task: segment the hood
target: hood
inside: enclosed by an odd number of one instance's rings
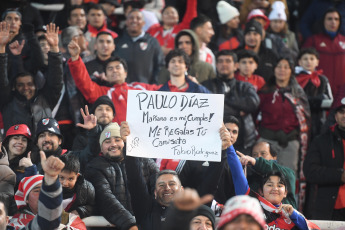
[[[199,43],[197,37],[197,35],[191,30],[190,30],[186,29],[188,30],[183,30],[178,33],[175,38],[175,47],[178,47],[178,42],[177,42],[180,37],[184,35],[189,35],[192,39],[193,46],[192,49],[193,50],[191,60],[191,65],[192,65],[199,61]]]

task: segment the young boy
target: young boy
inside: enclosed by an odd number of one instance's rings
[[[300,85],[304,90],[308,97],[311,112],[312,124],[312,138],[319,134],[322,125],[324,121],[325,116],[324,109],[330,108],[333,101],[333,98],[331,90],[330,85],[326,76],[322,75],[322,70],[315,70],[319,63],[319,55],[317,51],[313,48],[305,48],[300,51],[298,57],[298,62],[299,66],[296,66],[295,71],[297,80]]]
[[[64,167],[59,175],[59,179],[62,186],[63,192],[63,207],[64,211],[73,213],[80,216],[80,218],[84,218],[92,215],[93,208],[95,197],[95,191],[93,185],[88,181],[79,173],[80,169],[80,164],[78,158],[72,154],[65,154],[60,157],[61,161],[65,163],[65,167]]]
[[[238,72],[234,75],[237,80],[251,83],[257,91],[261,89],[265,84],[265,82],[264,78],[258,75],[253,74],[255,70],[256,70],[258,66],[259,58],[256,53],[250,50],[242,50],[238,52]]]

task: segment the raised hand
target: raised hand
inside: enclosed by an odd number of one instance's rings
[[[50,50],[53,52],[59,52],[59,40],[58,35],[59,31],[59,27],[54,24],[55,23],[51,23],[47,25],[46,26],[46,33],[44,34],[47,41],[50,46]]]
[[[121,124],[120,128],[120,132],[121,138],[124,140],[122,141],[126,141],[127,136],[130,134],[130,129],[127,121],[122,121]]]
[[[25,167],[26,168],[32,166],[33,164],[31,160],[31,152],[29,152],[27,156],[28,157],[23,157],[19,162],[19,166]]]
[[[25,40],[22,40],[20,44],[17,40],[13,42],[9,45],[9,48],[12,54],[15,55],[20,55],[24,46],[25,42]]]
[[[185,211],[189,211],[193,210],[197,208],[201,205],[209,202],[212,201],[213,197],[212,195],[206,195],[201,198],[199,196],[196,190],[188,188],[184,189],[184,190],[177,193],[174,199],[174,204],[177,209]]]
[[[231,146],[233,143],[231,141],[231,137],[229,132],[226,128],[224,124],[223,124],[219,132],[220,132],[220,137],[222,141],[222,150],[224,150]]]
[[[89,114],[88,106],[86,104],[85,106],[85,113],[84,110],[82,108],[80,109],[82,117],[83,117],[84,123],[85,124],[77,123],[77,126],[85,129],[90,130],[97,126],[97,117],[93,114]]]
[[[0,22],[0,53],[5,53],[5,50],[6,46],[10,39],[9,29],[9,25],[5,22]]]
[[[59,173],[61,172],[65,165],[58,157],[52,156],[50,156],[47,160],[45,153],[42,151],[40,151],[41,164],[44,172],[44,180],[47,185],[50,185],[54,183],[58,178]]]
[[[80,52],[80,48],[76,41],[76,38],[73,38],[69,44],[68,46],[68,50],[71,56],[72,61],[76,61],[79,57]]]
[[[240,161],[242,165],[248,165],[249,163],[254,166],[256,163],[256,159],[250,156],[246,155],[245,155],[242,153],[238,151],[236,151],[237,155],[240,156]]]

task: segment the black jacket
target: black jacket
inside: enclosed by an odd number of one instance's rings
[[[126,81],[129,82],[140,82],[153,84],[157,84],[158,80],[158,75],[161,68],[164,64],[164,57],[160,46],[157,40],[148,34],[145,35],[134,42],[125,30],[122,36],[121,36],[115,40],[116,48],[114,54],[116,56],[118,56],[126,60],[128,67],[128,73]]]
[[[37,91],[31,100],[27,100],[25,96],[21,95],[16,91],[11,91],[12,87],[9,80],[7,78],[7,71],[1,71],[0,78],[0,84],[1,94],[0,100],[1,110],[3,117],[5,133],[11,125],[12,126],[16,124],[24,124],[28,125],[34,138],[37,122],[43,118],[47,117],[51,117],[51,112],[59,99],[62,86],[62,60],[61,53],[48,52],[48,74],[46,77],[46,82],[43,88]],[[0,55],[0,69],[6,69],[5,63],[7,62],[7,55]]]
[[[254,87],[249,83],[236,80],[235,78],[231,79],[224,79],[218,76],[217,78],[203,82],[204,86],[214,93],[224,94],[224,114],[228,115],[232,115],[239,119],[241,125],[239,135],[235,148],[240,151],[244,149],[250,148],[255,142],[256,139],[255,126],[253,119],[251,115],[256,111],[260,103],[260,99],[256,92]],[[245,116],[241,116],[240,114],[241,110],[247,114]]]
[[[132,226],[136,225],[135,219],[131,212],[132,208],[131,207],[130,198],[127,186],[127,178],[124,161],[119,162],[117,161],[111,160],[103,156],[98,156],[88,163],[85,173],[85,178],[91,182],[95,188],[96,200],[96,206],[95,206],[97,213],[103,216],[111,223],[115,225],[120,229],[127,230]]]
[[[331,220],[334,207],[338,194],[339,187],[344,184],[341,180],[342,174],[344,170],[344,154],[343,143],[344,139],[341,138],[339,128],[336,126],[315,138],[311,145],[304,161],[303,171],[307,180],[311,187],[308,195],[308,199],[306,209],[304,213],[311,219],[327,220]]]
[[[80,174],[75,185],[75,192],[76,196],[71,205],[67,210],[65,208],[65,211],[70,212],[76,210],[82,219],[86,217],[91,216],[93,211],[93,207],[95,204],[95,190],[92,184],[88,181],[81,175]]]

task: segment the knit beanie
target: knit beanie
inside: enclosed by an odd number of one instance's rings
[[[60,131],[58,122],[53,118],[45,118],[43,119],[42,119],[38,122],[36,132],[37,133],[36,135],[37,139],[40,133],[47,131],[51,133],[55,134],[61,138],[62,139],[63,137]]]
[[[19,209],[26,206],[28,204],[26,203],[27,197],[32,189],[36,186],[42,183],[43,177],[45,176],[41,175],[33,175],[35,176],[25,177],[23,178],[19,184],[17,192],[15,194],[15,198],[14,196],[18,209]]]
[[[287,19],[287,17],[285,11],[285,6],[283,2],[279,1],[275,1],[272,5],[272,10],[269,15],[269,20],[281,20],[286,21]]]
[[[113,113],[114,117],[116,113],[115,110],[114,105],[110,98],[109,97],[104,95],[105,96],[100,96],[94,103],[90,111],[93,115],[95,112],[96,108],[100,105],[104,104],[109,106],[111,107],[113,111]]]
[[[268,27],[269,25],[269,20],[265,14],[264,14],[262,10],[258,9],[254,9],[248,14],[247,21],[248,22],[252,20],[252,19],[256,17],[263,18],[266,22],[265,29],[264,27],[265,31]]]
[[[100,136],[99,142],[100,144],[101,147],[103,142],[103,141],[111,137],[121,137],[120,132],[120,127],[117,122],[113,122],[111,123],[105,127]]]
[[[223,211],[218,224],[217,229],[219,229],[223,226],[235,219],[238,215],[245,214],[249,215],[255,219],[257,223],[261,226],[262,230],[265,229],[265,225],[266,223],[264,218],[264,214],[258,200],[249,196],[245,195],[239,195],[233,197],[225,203]]]
[[[197,210],[197,214],[194,216],[199,216],[199,215],[207,217],[212,222],[212,226],[214,230],[215,228],[215,215],[213,210],[209,207],[205,205],[201,205]]]
[[[262,37],[262,25],[258,22],[254,20],[250,20],[252,21],[247,22],[245,26],[245,29],[244,34],[246,34],[251,31],[253,31],[259,33]]]
[[[239,12],[237,9],[228,3],[224,1],[219,1],[216,6],[220,22],[222,23],[220,24],[224,24],[233,19],[234,17],[239,16],[240,13]]]

